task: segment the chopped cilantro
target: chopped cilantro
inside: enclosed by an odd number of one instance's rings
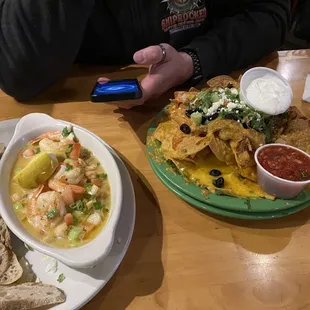
[[[36,148],[35,150],[35,154],[39,154],[41,152],[40,148]]]
[[[67,153],[71,153],[73,148],[73,146],[71,143],[66,150],[65,152]]]
[[[58,210],[56,209],[51,210],[47,215],[47,218],[50,219],[51,219],[55,218],[58,214]]]
[[[84,186],[84,187],[87,192],[91,191],[91,190],[93,186],[93,184],[91,183],[86,183]]]
[[[57,281],[60,283],[62,283],[66,278],[62,272],[61,274],[59,274]]]
[[[69,171],[73,169],[73,166],[71,165],[66,165],[66,167],[65,171]]]
[[[107,178],[107,174],[103,173],[99,174],[97,174],[97,178],[99,178],[101,180],[106,180]]]
[[[99,201],[96,200],[93,204],[94,208],[97,210],[101,210],[103,208],[103,204]]]
[[[100,165],[99,161],[97,164],[98,168]]]
[[[64,127],[62,131],[62,135],[65,137],[69,136],[72,131],[73,130],[69,130],[68,127]]]

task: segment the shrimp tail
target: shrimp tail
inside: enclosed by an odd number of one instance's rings
[[[29,214],[35,214],[36,212],[36,210],[37,200],[39,196],[42,192],[44,188],[44,185],[40,185],[32,194],[29,205],[28,210],[27,210]]]
[[[81,146],[81,144],[79,143],[74,143],[72,149],[71,153],[69,154],[69,158],[74,160],[78,160],[80,156]]]

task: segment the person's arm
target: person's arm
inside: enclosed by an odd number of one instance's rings
[[[195,51],[199,57],[204,77],[207,78],[222,74],[227,74],[236,69],[243,68],[256,62],[262,57],[267,55],[280,47],[285,37],[290,17],[289,0],[272,0],[268,1],[260,0],[244,0],[233,16],[221,18],[214,24],[214,28],[202,36],[196,38],[188,45],[183,48]]]
[[[3,91],[21,101],[27,100],[37,95],[64,75],[68,70],[74,61],[79,49],[83,38],[85,27],[93,6],[94,0],[0,0],[0,87]]]

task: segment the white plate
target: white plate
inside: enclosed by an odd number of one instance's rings
[[[24,256],[31,265],[34,272],[39,279],[44,283],[55,285],[64,291],[67,296],[66,303],[49,308],[55,310],[75,310],[79,309],[88,302],[103,288],[113,275],[117,269],[125,255],[129,246],[133,233],[135,221],[135,198],[133,186],[128,172],[124,164],[112,149],[106,144],[105,144],[111,151],[116,161],[122,176],[124,201],[127,204],[123,208],[116,231],[114,244],[110,253],[106,259],[100,264],[93,268],[81,271],[66,266],[58,262],[58,271],[54,274],[45,272],[46,266],[51,263],[50,259],[44,260],[45,256],[35,251],[29,251],[25,248],[23,243],[12,234],[13,244],[13,248],[17,255]],[[0,142],[4,142],[6,146],[12,137],[14,132],[15,127],[19,119],[14,119],[0,122]],[[61,283],[56,282],[60,273],[65,275],[66,279]]]

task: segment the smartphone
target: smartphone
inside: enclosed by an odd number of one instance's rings
[[[137,79],[125,79],[121,80],[111,80],[106,83],[102,84],[97,82],[91,94],[91,102],[109,102],[114,101],[133,100],[137,100],[142,98],[142,92],[141,88]]]

